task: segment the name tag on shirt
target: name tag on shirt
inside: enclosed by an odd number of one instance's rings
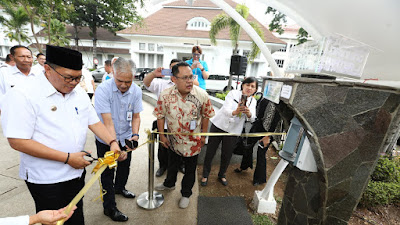
[[[132,121],[132,119],[133,113],[131,112],[127,112],[127,121]]]
[[[196,128],[196,121],[195,120],[191,120],[190,123],[190,128],[188,129],[192,130],[195,130]]]

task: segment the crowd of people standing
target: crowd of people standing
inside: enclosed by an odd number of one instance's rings
[[[83,156],[91,156],[90,152],[84,151],[87,129],[91,130],[96,136],[97,157],[102,157],[109,151],[116,155],[118,165],[116,169],[107,168],[101,176],[101,182],[105,192],[103,206],[104,214],[115,221],[127,221],[128,217],[117,208],[115,195],[118,194],[126,198],[135,198],[135,194],[125,188],[128,180],[133,147],[126,143],[139,141],[140,114],[143,110],[142,101],[142,91],[133,81],[136,65],[132,60],[119,57],[104,62],[107,68],[101,84],[96,88],[90,73],[83,65],[81,53],[71,49],[47,45],[45,55],[40,53],[36,56],[38,64],[32,67],[33,57],[30,48],[18,45],[10,49],[10,65],[0,68],[0,108],[3,133],[12,148],[21,153],[20,171],[19,175],[25,182],[34,201],[37,213],[46,210],[59,210],[66,206],[85,184],[86,167],[92,163]],[[227,96],[223,106],[216,115],[206,90],[205,81],[209,76],[207,62],[200,60],[202,49],[195,45],[192,50],[192,58],[186,62],[177,59],[171,60],[170,69],[172,74],[170,79],[157,79],[164,77],[162,67],[156,69],[145,77],[143,81],[145,87],[150,91],[156,93],[158,100],[153,114],[157,119],[153,125],[161,131],[168,131],[174,135],[159,134],[160,144],[158,151],[159,167],[156,176],[161,177],[166,171],[166,177],[163,183],[157,185],[154,189],[162,191],[175,189],[178,171],[184,172],[181,184],[181,197],[177,206],[184,209],[189,206],[195,180],[199,153],[206,142],[206,136],[181,135],[193,133],[207,132],[230,133],[230,136],[209,137],[201,184],[206,187],[211,167],[211,163],[220,142],[222,142],[220,167],[218,179],[224,186],[229,185],[225,175],[238,137],[242,132],[245,123],[257,121],[259,113],[257,102],[253,96],[257,90],[258,85],[257,80],[251,77],[244,80],[240,90],[232,90]],[[84,224],[83,203],[81,199],[66,224]],[[245,160],[252,161],[247,154]],[[209,120],[212,126],[209,131]],[[263,138],[260,143],[267,141]],[[240,170],[247,169],[241,166]],[[92,100],[95,95],[93,107]]]

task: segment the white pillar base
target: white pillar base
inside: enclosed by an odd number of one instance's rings
[[[268,199],[268,200],[261,197],[262,191],[255,191],[255,193],[253,199],[254,205],[257,212],[258,213],[262,213],[275,214],[277,203],[273,197]]]

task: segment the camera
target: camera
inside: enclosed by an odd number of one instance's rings
[[[161,74],[165,76],[172,76],[172,70],[170,69],[162,69]]]
[[[125,143],[129,148],[134,149],[138,147],[138,142],[136,141],[125,139]]]
[[[248,96],[244,95],[242,95],[240,104],[244,106],[246,106],[246,104]]]

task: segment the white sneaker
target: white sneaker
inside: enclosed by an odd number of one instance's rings
[[[189,204],[190,201],[189,198],[185,197],[181,197],[180,201],[179,202],[179,207],[183,209],[187,208]]]
[[[174,190],[175,188],[175,186],[171,187],[167,187],[163,185],[165,184],[162,183],[160,184],[156,186],[155,185],[155,190],[159,191],[170,190]]]

